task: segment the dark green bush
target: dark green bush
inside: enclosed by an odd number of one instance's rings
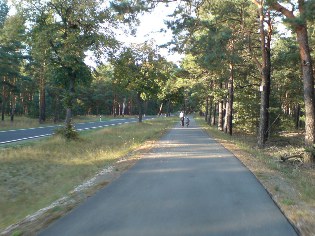
[[[68,123],[70,124],[67,124],[63,127],[56,129],[55,130],[55,135],[59,135],[66,139],[67,140],[78,140],[79,138],[79,134],[77,130],[76,132],[74,125],[72,123]]]

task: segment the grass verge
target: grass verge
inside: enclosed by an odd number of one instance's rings
[[[265,149],[258,149],[256,146],[256,137],[236,133],[232,137],[214,128],[207,125],[202,118],[196,118],[196,120],[201,127],[219,142],[232,152],[257,178],[261,182],[271,195],[274,200],[292,223],[296,226],[302,235],[309,236],[315,236],[315,172],[314,167],[304,166],[297,162],[286,162],[284,163],[280,161],[280,156],[284,154],[291,154],[303,151],[303,138],[301,134],[286,133],[273,137],[269,140]]]
[[[95,131],[89,131],[82,133],[80,141],[74,142],[68,142],[57,136],[31,143],[27,145],[17,146],[0,149],[0,229],[3,229],[10,225],[19,221],[28,215],[48,205],[52,202],[68,194],[78,185],[95,175],[99,171],[112,164],[129,153],[144,145],[148,141],[158,140],[165,132],[170,127],[174,125],[175,119],[171,118],[161,118],[134,124],[126,124],[119,126],[106,128]]]

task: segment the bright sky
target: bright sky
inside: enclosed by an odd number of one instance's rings
[[[166,20],[168,15],[172,14],[175,8],[177,3],[174,3],[167,6],[164,4],[160,4],[155,8],[153,12],[147,13],[139,17],[141,22],[137,29],[137,33],[135,37],[130,36],[126,38],[125,34],[118,38],[127,44],[134,43],[143,43],[147,41],[153,40],[158,46],[165,44],[172,40],[172,34],[170,30],[167,30],[166,26],[163,21]],[[184,57],[174,52],[168,52],[168,49],[162,48],[158,50],[160,54],[165,57],[169,60],[177,63]],[[161,27],[162,28],[168,31],[166,32],[160,32]]]
[[[141,15],[140,18],[141,23],[137,29],[136,37],[131,36],[127,36],[123,34],[119,35],[119,40],[126,43],[127,45],[131,43],[144,43],[145,41],[149,41],[153,39],[156,45],[159,46],[165,44],[170,41],[171,41],[172,37],[171,31],[167,29],[163,21],[166,20],[168,15],[172,14],[178,3],[174,2],[176,3],[171,3],[167,5],[162,3],[157,6],[152,12]],[[172,62],[177,63],[184,57],[176,53],[172,52],[168,52],[168,49],[164,48],[159,49],[159,53],[170,61],[174,61]],[[11,7],[10,12],[11,15],[15,13],[14,7]],[[160,32],[161,27],[162,28],[168,31],[166,32]],[[12,0],[8,0],[9,5],[12,6]],[[86,59],[89,61],[91,57]]]

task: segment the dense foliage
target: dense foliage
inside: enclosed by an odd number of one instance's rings
[[[282,131],[305,129],[305,145],[312,146],[315,141],[314,86],[313,65],[315,41],[314,0],[292,2],[286,5],[281,1],[205,0],[207,1],[190,0],[178,2],[172,0],[164,1],[111,1],[111,3],[94,0],[83,1],[77,0],[52,0],[48,1],[30,0],[23,1],[15,6],[17,10],[15,14],[9,14],[9,8],[6,0],[0,0],[0,64],[1,102],[2,121],[5,114],[10,114],[13,121],[16,114],[38,117],[40,122],[44,122],[47,118],[56,120],[61,119],[69,120],[73,114],[110,114],[114,115],[139,114],[140,122],[142,114],[169,114],[183,109],[186,113],[195,112],[205,115],[205,121],[232,135],[235,130],[244,132],[257,134],[259,147],[263,147],[270,136]],[[168,61],[160,55],[155,46],[149,42],[138,45],[123,46],[115,37],[114,29],[126,23],[132,34],[136,26],[138,13],[151,10],[158,4],[174,4],[178,5],[171,19],[166,24],[173,33],[173,41],[169,43],[170,48],[186,55],[180,66]],[[91,54],[96,64],[95,70],[87,65],[87,59]]]
[[[314,33],[308,34],[309,28],[313,33],[314,23],[314,17],[310,15],[310,11],[314,11],[315,1],[307,1],[291,2],[289,6],[280,1],[236,1],[226,0],[222,1],[210,0],[208,1],[189,1],[190,4],[182,4],[174,14],[177,18],[168,22],[168,26],[174,31],[174,42],[179,50],[185,52],[187,56],[183,68],[187,70],[196,86],[204,88],[198,91],[204,94],[200,96],[202,100],[200,109],[209,124],[218,126],[220,130],[232,134],[232,128],[241,131],[257,134],[259,147],[263,147],[270,136],[282,131],[305,128],[305,143],[311,150],[315,141],[314,110],[314,101],[313,50]]]

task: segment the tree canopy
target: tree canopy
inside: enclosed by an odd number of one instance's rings
[[[312,151],[315,140],[314,81],[313,69],[314,49],[314,0],[288,1],[239,0],[173,1],[112,1],[50,0],[46,1],[32,0],[17,2],[15,6],[17,12],[9,15],[8,1],[0,0],[0,73],[2,121],[8,113],[13,121],[15,113],[39,118],[40,123],[47,119],[64,119],[70,124],[72,115],[87,114],[129,115],[137,114],[140,122],[143,114],[172,114],[184,109],[186,113],[195,112],[204,115],[206,122],[231,135],[236,131],[257,134],[258,146],[263,148],[268,141],[269,137],[279,131],[287,131],[297,129],[305,129],[305,146]],[[149,43],[125,45],[116,38],[117,29],[123,25],[133,34],[139,21],[139,15],[152,10],[159,4],[175,4],[177,8],[165,24],[173,32],[173,40],[167,45],[171,50],[186,54],[179,66],[160,55],[157,45]],[[87,64],[89,55],[93,55],[95,68]]]

